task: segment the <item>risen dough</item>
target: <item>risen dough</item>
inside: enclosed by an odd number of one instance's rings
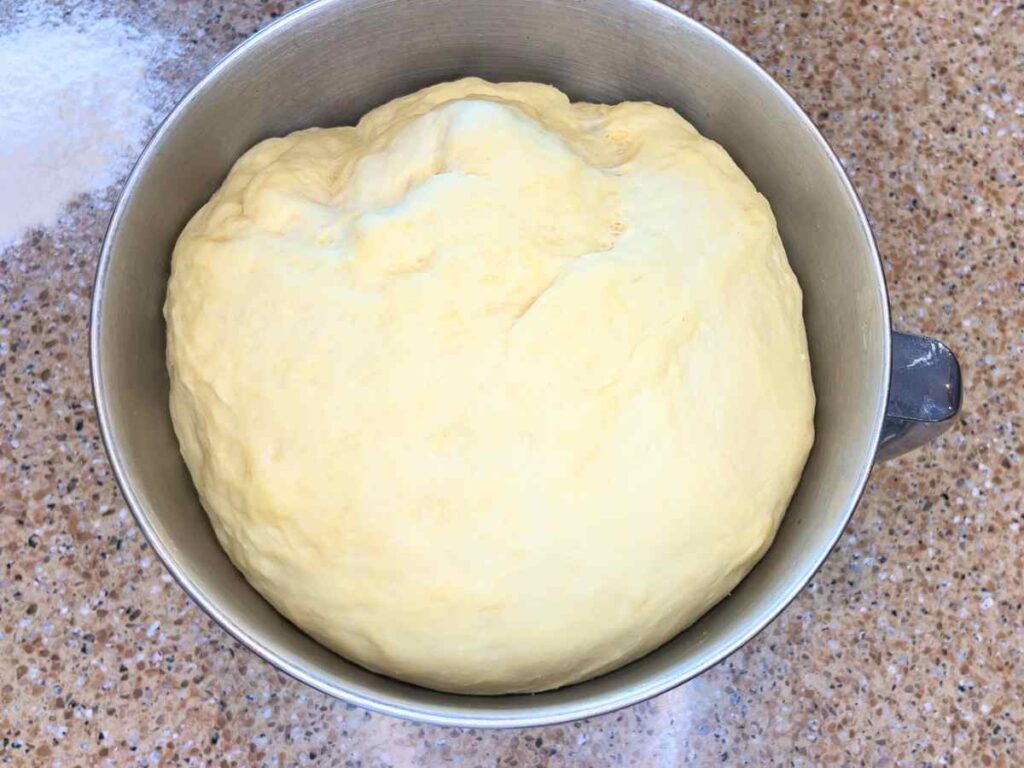
[[[251,583],[288,618],[324,644],[368,668],[433,688],[482,693],[547,690],[611,670],[667,641],[726,595],[769,547],[812,444],[813,394],[798,290],[768,205],[725,152],[671,110],[645,103],[572,104],[554,87],[468,79],[425,89],[369,112],[356,127],[305,130],[259,143],[237,162],[221,188],[191,221],[177,243],[166,304],[172,416],[185,459],[222,545]]]

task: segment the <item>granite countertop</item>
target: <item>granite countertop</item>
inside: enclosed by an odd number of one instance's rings
[[[935,444],[875,469],[857,516],[826,565],[783,616],[732,658],[688,685],[625,711],[565,726],[500,732],[420,726],[346,706],[285,677],[237,644],[186,598],[145,543],[116,488],[98,433],[86,362],[89,300],[98,247],[118,189],[74,199],[62,226],[33,232],[24,242],[0,253],[0,759],[0,763],[44,765],[306,765],[371,766],[454,763],[470,766],[723,764],[727,765],[1024,765],[1024,470],[1024,267],[1024,5],[936,0],[930,3],[694,2],[679,6],[751,54],[805,106],[846,165],[876,228],[898,328],[941,337],[961,356],[967,396],[958,424]],[[157,51],[158,117],[221,55],[292,6],[292,2],[117,1],[100,8],[168,43]]]

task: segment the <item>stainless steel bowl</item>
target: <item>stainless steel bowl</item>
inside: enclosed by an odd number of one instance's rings
[[[126,499],[154,550],[192,598],[233,636],[281,670],[329,694],[379,712],[423,721],[464,726],[521,726],[561,722],[604,713],[651,697],[696,676],[736,650],[778,615],[815,573],[848,523],[876,457],[907,450],[946,426],[960,406],[956,359],[937,341],[891,334],[885,282],[868,223],[842,167],[814,126],[783,89],[742,53],[704,27],[650,0],[324,0],[299,9],[248,40],[218,64],[180,103],[155,135],[131,175],[109,227],[97,274],[91,331],[93,380],[100,422],[113,467]],[[169,420],[164,325],[161,314],[173,242],[188,219],[215,190],[236,158],[259,140],[308,126],[349,124],[376,105],[429,84],[471,74],[493,79],[551,82],[576,99],[594,101],[649,100],[674,107],[708,136],[723,144],[772,204],[793,267],[805,292],[805,314],[817,395],[816,444],[774,546],[733,594],[681,635],[645,658],[599,678],[550,693],[493,697],[463,696],[426,690],[366,671],[319,645],[283,618],[249,586],[219,547],[187,473]]]

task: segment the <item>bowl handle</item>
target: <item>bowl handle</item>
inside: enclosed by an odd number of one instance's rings
[[[960,409],[962,396],[960,366],[953,352],[942,342],[931,338],[895,332],[892,335],[892,359],[891,382],[886,414],[875,459],[881,462],[912,450],[932,440],[951,426]]]

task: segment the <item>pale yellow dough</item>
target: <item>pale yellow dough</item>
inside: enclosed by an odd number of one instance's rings
[[[373,110],[355,127],[305,130],[259,143],[237,162],[221,188],[190,222],[177,243],[166,304],[172,414],[181,449],[219,539],[238,568],[274,606],[320,642],[370,669],[440,690],[487,693],[548,690],[616,668],[664,643],[724,597],[766,552],[812,445],[814,400],[798,288],[768,205],[726,153],[671,110],[647,103],[573,104],[552,86],[467,79],[428,88]]]

